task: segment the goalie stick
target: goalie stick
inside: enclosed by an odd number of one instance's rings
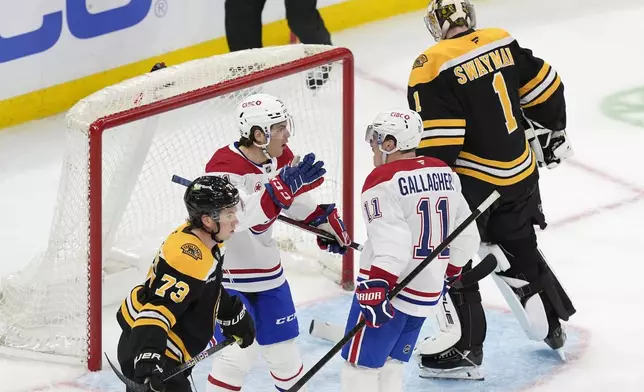
[[[167,377],[163,379],[164,384],[170,379],[190,368],[194,367],[198,363],[202,361],[226,347],[237,341],[234,339],[227,339],[204,351],[182,364],[172,369]],[[112,363],[106,353],[104,353],[108,363],[116,375],[126,386],[130,390],[134,392],[148,392],[150,388],[146,385],[137,383],[125,377]]]
[[[482,203],[440,244],[404,279],[389,293],[389,298],[392,299],[397,295],[431,262],[464,230],[472,223],[501,196],[495,189]],[[357,325],[352,328],[339,342],[334,345],[330,351],[326,354],[297,381],[287,392],[294,392],[298,391],[327,363],[341,350],[343,346],[349,342],[366,324],[365,318],[361,318]]]
[[[469,286],[475,284],[493,272],[497,266],[496,258],[492,255],[488,255],[470,270],[462,274],[461,278],[452,284],[452,287],[460,288]],[[334,343],[340,341],[344,335],[344,326],[339,324],[332,323],[318,319],[312,319],[309,328],[309,334],[313,337],[329,341]]]
[[[335,237],[331,234],[325,231],[309,225],[295,219],[290,218],[283,215],[278,215],[277,220],[282,222],[309,232],[329,240],[335,240]],[[190,185],[191,181],[182,177],[177,175],[172,175],[172,182],[188,187]],[[349,247],[359,251],[363,251],[363,245],[352,241]]]

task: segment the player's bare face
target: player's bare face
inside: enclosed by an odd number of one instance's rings
[[[271,136],[270,141],[267,147],[267,150],[270,156],[275,158],[280,157],[283,153],[284,149],[288,142],[289,138],[291,135],[287,120],[279,123],[273,124],[270,129],[271,131]]]
[[[224,209],[220,212],[218,221],[219,225],[219,231],[216,236],[219,241],[226,241],[232,236],[239,221],[237,217],[237,207],[233,207]]]

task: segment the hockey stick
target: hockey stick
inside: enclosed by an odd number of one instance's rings
[[[474,211],[440,244],[402,281],[394,287],[394,288],[389,294],[390,299],[394,298],[398,294],[432,261],[464,230],[482,214],[496,200],[501,196],[495,189]],[[286,391],[291,392],[298,391],[334,356],[366,325],[365,319],[361,318],[357,325],[352,328],[341,340],[310,369],[290,388]]]
[[[227,339],[204,351],[182,364],[176,367],[170,371],[168,376],[162,381],[165,383],[170,379],[190,368],[194,367],[195,365],[228,346],[237,341],[234,339]],[[146,385],[137,383],[125,377],[112,363],[106,353],[105,354],[108,363],[118,378],[125,384],[127,388],[135,392],[148,392],[150,388]]]
[[[496,258],[492,255],[488,255],[470,270],[462,274],[460,279],[453,283],[451,287],[460,288],[467,287],[479,282],[494,271],[497,266]],[[329,341],[334,343],[340,341],[344,335],[344,326],[317,319],[312,319],[309,328],[309,334],[313,337]]]
[[[315,234],[328,240],[335,240],[335,237],[331,234],[325,231],[309,225],[295,219],[290,218],[283,215],[278,215],[277,220],[281,221],[292,226],[297,227],[305,231]],[[188,187],[191,181],[177,175],[172,175],[172,182]],[[359,251],[363,251],[363,245],[355,242],[352,242],[349,247]]]
[[[325,231],[309,225],[295,219],[287,217],[283,215],[278,215],[277,219],[282,222],[301,229],[317,235],[326,239],[335,241],[335,237],[331,234]],[[359,251],[362,251],[364,247],[363,245],[352,241],[348,247],[352,248]]]

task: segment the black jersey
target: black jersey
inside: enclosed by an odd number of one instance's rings
[[[436,157],[448,163],[462,178],[464,195],[473,192],[486,195],[494,188],[501,190],[511,186],[531,186],[538,178],[535,157],[526,139],[522,118],[523,113],[529,118],[552,130],[563,130],[566,124],[564,88],[559,76],[551,66],[533,55],[531,51],[521,47],[509,33],[501,29],[468,30],[453,38],[442,40],[415,59],[409,79],[408,92],[408,104],[422,116],[424,129],[417,154]]]
[[[123,302],[117,314],[117,319],[122,329],[130,332],[131,351],[137,353],[143,351],[159,352],[178,362],[185,362],[205,349],[214,332],[216,314],[218,306],[225,307],[230,299],[221,286],[221,280],[223,257],[219,244],[210,250],[184,223],[166,238],[154,260],[144,284],[134,287]]]

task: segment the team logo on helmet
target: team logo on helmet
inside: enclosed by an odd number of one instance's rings
[[[410,117],[408,114],[397,112],[392,112],[390,115],[395,118],[402,118],[409,121]]]
[[[259,106],[263,103],[262,102],[261,100],[256,100],[254,101],[243,102],[241,107],[245,108]]]

